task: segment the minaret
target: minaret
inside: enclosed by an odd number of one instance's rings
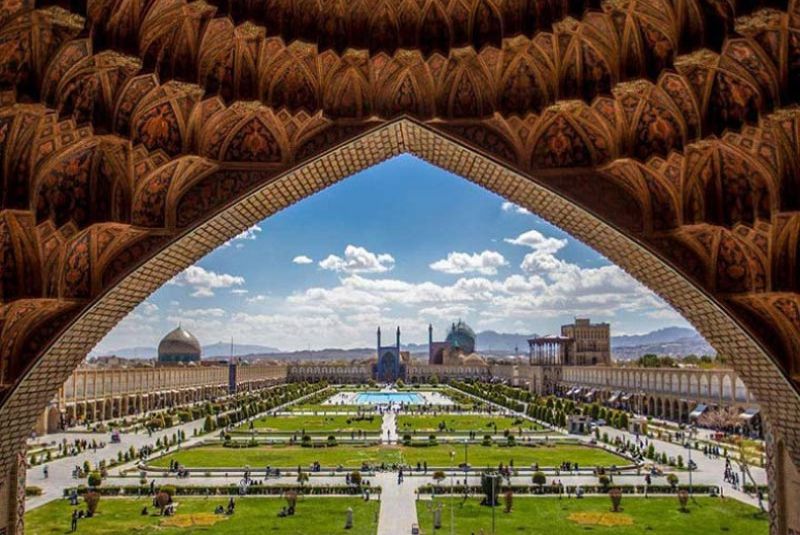
[[[377,329],[377,343],[378,353],[380,353],[381,343],[381,331],[379,326]]]
[[[396,332],[396,345],[397,357],[395,361],[395,368],[394,373],[395,379],[399,378],[401,363],[401,357],[400,346],[401,348],[400,339],[400,328],[398,324]]]
[[[433,329],[432,324],[429,323],[428,329],[429,339],[429,364],[432,364],[433,352],[432,343],[433,345]]]

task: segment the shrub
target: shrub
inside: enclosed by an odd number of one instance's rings
[[[358,471],[353,471],[350,475],[350,483],[356,486],[360,486],[362,481],[362,477],[360,472]]]
[[[614,488],[608,493],[612,503],[612,512],[619,512],[622,498],[622,491],[618,488]]]
[[[152,428],[153,429],[160,429],[164,427],[164,421],[163,417],[153,417],[148,423],[148,427]]]
[[[90,488],[94,488],[99,487],[102,483],[102,477],[100,471],[92,471],[88,476],[87,483]]]
[[[159,509],[161,514],[163,515],[164,510],[172,501],[172,497],[167,493],[163,491],[159,491],[155,499],[155,504]]]
[[[611,481],[609,476],[608,476],[604,474],[598,477],[598,482],[601,487],[605,490],[607,490],[609,486]]]
[[[510,489],[504,493],[505,508],[504,512],[507,513],[511,513],[513,505],[513,491]]]
[[[673,473],[671,473],[667,475],[666,479],[670,486],[674,488],[677,487],[679,480],[678,476]]]
[[[176,495],[176,487],[173,485],[163,485],[159,487],[159,492],[162,492],[167,494],[170,498],[170,499]]]
[[[309,476],[306,472],[300,471],[299,471],[297,475],[297,481],[301,486],[305,484],[309,480]]]
[[[542,487],[546,484],[546,477],[544,473],[540,471],[536,471],[533,475],[532,479],[533,483],[537,485],[541,488]]]
[[[84,496],[84,500],[87,506],[87,513],[89,517],[94,516],[97,510],[99,504],[100,498],[100,494],[94,491],[90,491]]]
[[[412,438],[410,434],[407,433],[403,435],[402,442],[404,446],[410,446],[412,441]]]
[[[435,471],[432,477],[438,483],[439,483],[445,479],[445,473],[442,471]]]
[[[684,489],[678,490],[678,499],[681,512],[685,512],[689,497],[689,492]]]

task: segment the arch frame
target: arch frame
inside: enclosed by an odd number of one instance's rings
[[[677,309],[718,351],[732,356],[733,366],[759,400],[766,416],[771,419],[768,431],[784,444],[800,444],[800,392],[773,356],[724,304],[704,290],[657,252],[634,235],[566,196],[540,177],[518,171],[479,148],[470,145],[428,124],[403,115],[366,131],[258,185],[180,233],[152,255],[133,266],[108,289],[94,298],[77,317],[70,321],[33,362],[0,405],[0,421],[7,423],[4,436],[0,438],[0,473],[20,476],[19,455],[30,427],[53,394],[96,343],[142,301],[177,274],[236,235],[269,216],[364,169],[406,152],[466,179],[525,208],[591,246]],[[568,180],[591,181],[593,170],[579,168]],[[800,447],[788,452],[794,465],[800,467]],[[2,494],[11,492],[12,484],[0,486],[0,503],[11,503]],[[784,483],[781,476],[770,481],[777,492]],[[557,171],[564,177],[569,171]]]

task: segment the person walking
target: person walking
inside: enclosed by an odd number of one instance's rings
[[[71,517],[71,532],[74,532],[73,533],[77,531],[78,519],[78,511],[77,509],[73,509]]]

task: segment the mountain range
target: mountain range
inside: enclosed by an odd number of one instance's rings
[[[713,349],[694,329],[682,327],[669,327],[643,334],[612,336],[611,342],[614,359],[627,360],[635,359],[647,353],[673,356],[715,354]],[[308,351],[282,351],[277,348],[255,344],[234,344],[234,356],[268,357],[281,360],[300,359],[322,360],[327,359],[347,360],[365,358],[374,355],[374,348],[352,348],[348,349],[332,348]],[[489,330],[477,333],[477,351],[488,355],[503,356],[511,354],[526,354],[528,345],[527,340],[538,335],[534,334],[500,333]],[[112,354],[119,357],[151,359],[157,356],[156,347],[138,346],[140,347],[123,348],[102,354]],[[231,353],[230,344],[223,342],[202,346],[203,358],[229,357]],[[403,344],[400,349],[408,351],[417,357],[425,357],[427,353],[427,344]],[[93,352],[89,356],[100,356],[101,353]]]

